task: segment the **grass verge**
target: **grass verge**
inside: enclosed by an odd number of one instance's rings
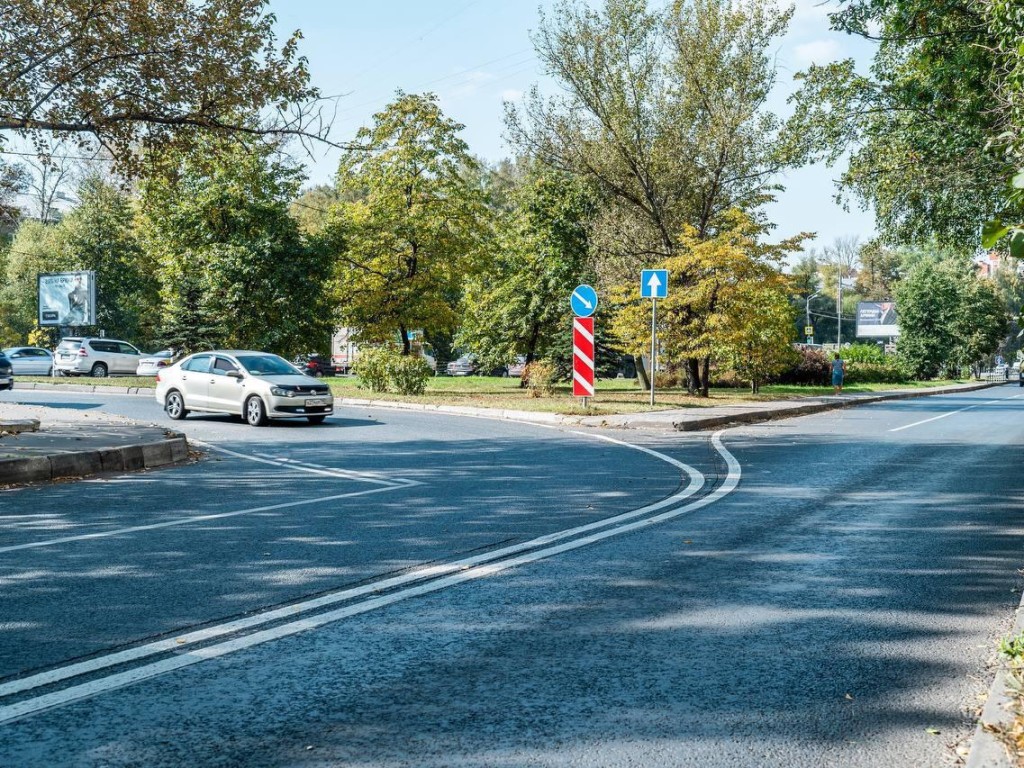
[[[569,385],[561,385],[551,397],[532,397],[529,391],[520,388],[518,378],[470,377],[436,377],[429,380],[426,392],[418,397],[373,392],[359,387],[359,380],[354,377],[324,378],[335,397],[385,401],[545,412],[573,415],[605,415],[685,408],[700,408],[778,400],[788,400],[832,394],[832,388],[783,385],[765,386],[757,396],[744,389],[712,388],[708,398],[695,397],[680,389],[656,390],[655,407],[649,404],[649,392],[641,389],[635,381],[619,379],[599,380],[596,385],[596,395],[585,409],[579,399],[572,396]],[[47,383],[150,388],[155,387],[155,378],[125,376],[98,379],[86,377],[19,377],[18,381]],[[898,385],[884,384],[860,384],[844,387],[844,393],[866,393],[899,389],[922,389],[967,382],[947,380],[935,380]]]

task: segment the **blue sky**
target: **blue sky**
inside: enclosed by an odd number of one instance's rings
[[[538,25],[538,7],[551,8],[554,0],[333,0],[270,0],[282,35],[301,28],[304,38],[299,49],[307,57],[314,82],[327,95],[340,95],[331,137],[346,140],[400,89],[410,92],[434,91],[446,113],[466,126],[463,136],[473,153],[492,161],[513,154],[504,139],[503,100],[516,100],[536,82],[546,91],[554,86],[543,78],[528,35]],[[830,245],[837,237],[857,236],[866,241],[873,233],[873,217],[852,204],[849,213],[832,201],[840,168],[813,166],[788,173],[780,181],[788,188],[768,210],[779,238],[805,230],[819,233],[814,248]],[[865,65],[873,52],[869,43],[829,31],[827,15],[830,3],[817,0],[796,0],[796,13],[789,32],[778,47],[779,85],[774,107],[785,112],[785,97],[793,89],[792,76],[809,64],[853,56]],[[337,154],[319,149],[314,159],[305,158],[311,183],[329,182],[336,168]]]

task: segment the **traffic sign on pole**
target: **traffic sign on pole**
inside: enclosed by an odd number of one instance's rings
[[[652,270],[642,270],[641,275],[641,297],[655,299],[667,297],[668,289],[668,270],[664,269],[654,269]]]
[[[573,396],[586,398],[594,396],[595,343],[594,338],[594,319],[575,317],[573,321]]]
[[[596,310],[598,303],[598,297],[595,289],[588,285],[584,284],[578,286],[573,292],[570,297],[570,303],[574,314],[579,317],[590,317]]]

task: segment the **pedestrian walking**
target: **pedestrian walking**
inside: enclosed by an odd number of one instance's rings
[[[842,390],[846,366],[845,362],[837,351],[832,362],[832,384],[834,388],[834,394],[839,394]]]

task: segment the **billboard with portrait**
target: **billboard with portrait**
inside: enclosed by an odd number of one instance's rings
[[[75,327],[96,325],[96,286],[95,271],[79,271],[74,272],[39,274],[38,279],[38,322],[41,327],[52,326],[64,326]]]
[[[891,301],[887,302],[858,302],[856,337],[877,337],[885,338],[899,336],[899,331],[895,303]]]

